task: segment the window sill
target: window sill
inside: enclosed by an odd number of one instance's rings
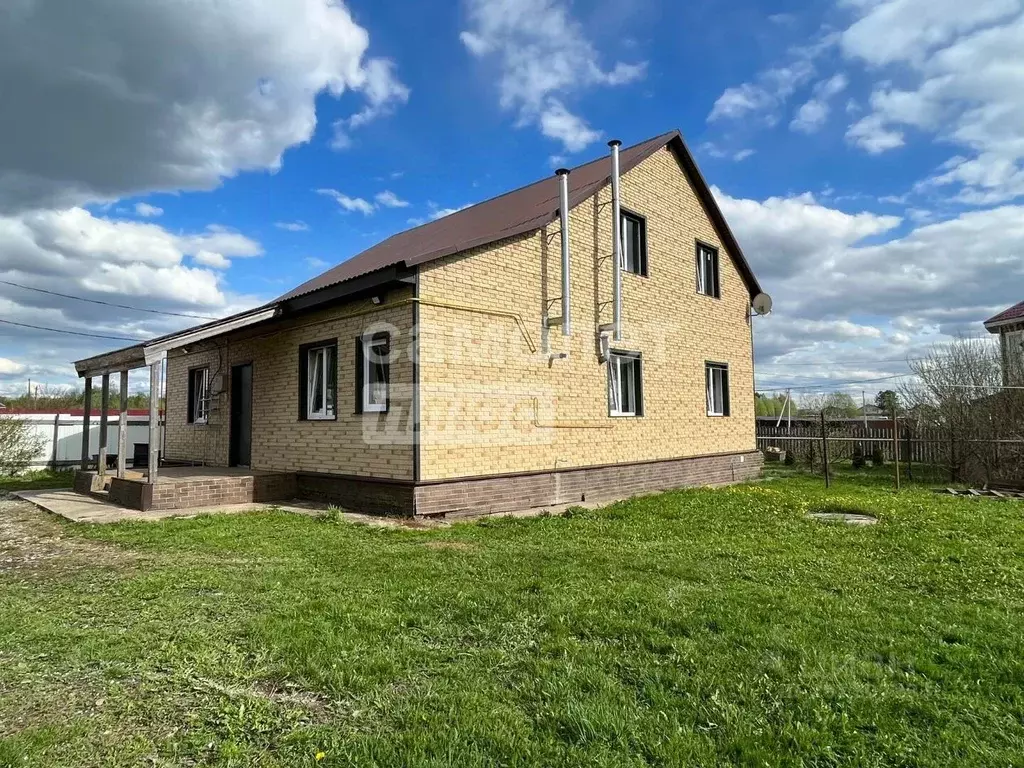
[[[711,295],[700,291],[696,291],[696,296],[721,301],[721,295]]]
[[[315,422],[337,422],[337,416],[308,416],[304,419],[300,419],[300,421]]]
[[[726,414],[722,413],[709,413],[707,414],[708,418],[726,418],[730,417]]]
[[[627,413],[613,413],[609,413],[609,417],[617,419],[624,418],[643,418],[643,414]]]

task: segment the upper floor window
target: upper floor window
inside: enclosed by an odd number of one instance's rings
[[[306,420],[336,420],[337,384],[337,343],[333,340],[300,346],[300,418]]]
[[[622,270],[642,276],[647,276],[647,232],[646,219],[641,216],[623,211],[621,225],[622,249]]]
[[[357,339],[357,354],[361,361],[357,368],[361,374],[357,395],[357,409],[361,412],[387,412],[389,403],[390,355],[390,336],[386,333],[377,333]]]
[[[729,379],[728,365],[715,363],[706,363],[706,370],[707,412],[708,416],[729,416],[730,412]]]
[[[717,249],[702,243],[697,243],[696,252],[697,292],[715,298],[720,298],[719,255]]]
[[[1005,364],[1006,368],[1005,377],[1007,384],[1014,385],[1024,382],[1024,330],[1018,330],[1004,333]]]
[[[188,390],[188,412],[187,419],[188,423],[201,424],[207,424],[209,413],[209,367],[191,369],[189,373]]]
[[[643,416],[642,378],[642,358],[638,353],[620,352],[613,352],[609,355],[608,366],[609,412],[611,416]]]

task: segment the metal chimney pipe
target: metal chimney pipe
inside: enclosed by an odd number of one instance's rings
[[[613,229],[613,332],[614,340],[620,341],[622,337],[622,298],[621,294],[622,278],[622,246],[621,223],[620,182],[620,166],[619,149],[622,142],[618,140],[610,141],[612,169],[611,176]]]
[[[555,171],[559,179],[560,191],[560,205],[562,280],[562,328],[563,336],[571,336],[570,267],[569,212],[569,189],[568,180],[570,171],[563,168]]]

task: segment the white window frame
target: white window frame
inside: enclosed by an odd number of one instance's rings
[[[696,250],[697,293],[713,298],[721,298],[719,250],[698,241]],[[714,282],[713,286],[708,286],[709,270]],[[713,269],[705,268],[712,264]]]
[[[645,246],[646,242],[646,219],[638,214],[628,211],[622,211],[620,215],[620,266],[622,271],[639,276],[647,276],[647,255]],[[636,222],[638,229],[638,241],[637,246],[639,250],[636,254],[636,269],[630,269],[629,262],[627,228],[627,222],[630,218]]]
[[[337,366],[337,358],[336,345],[332,343],[307,348],[306,353],[306,418],[313,421],[322,420],[336,420],[337,406],[337,393],[335,392],[335,401],[332,408],[329,402],[330,382],[330,372],[331,366],[327,365],[329,357],[334,356],[333,367]],[[316,386],[318,377],[322,390],[322,400],[315,403]]]
[[[726,364],[706,363],[706,393],[707,415],[711,417],[726,417],[730,405],[727,403],[729,370]],[[716,398],[720,401],[715,403]]]
[[[614,417],[635,417],[641,414],[640,402],[636,388],[636,377],[632,367],[639,365],[641,380],[643,375],[642,361],[639,355],[611,352],[608,358],[608,374],[609,416]],[[631,407],[624,410],[622,386],[624,368],[629,368],[629,373],[626,379],[627,392]]]
[[[387,365],[387,353],[375,352],[375,348],[381,347],[390,348],[390,338],[379,334],[362,337],[362,359],[363,364],[362,377],[362,412],[367,413],[382,413],[388,411],[388,404],[390,384],[386,371],[381,383],[384,397],[382,402],[375,402],[371,400],[373,387],[371,382],[370,373],[374,364]]]
[[[190,381],[193,400],[192,404],[193,424],[202,425],[208,424],[209,418],[209,367],[191,369],[189,375],[193,381]]]
[[[1024,380],[1024,330],[1015,330],[1004,333],[1005,367],[1006,365],[1005,378],[1007,384],[1014,385]]]

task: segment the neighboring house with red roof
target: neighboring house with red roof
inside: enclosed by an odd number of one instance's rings
[[[770,308],[746,259],[683,139],[675,130],[626,149],[613,144],[611,154],[394,236],[255,310],[75,363],[85,380],[149,365],[154,384],[166,359],[166,431],[162,459],[218,467],[245,467],[261,483],[260,472],[275,474],[272,492],[334,502],[350,509],[412,515],[479,513],[615,498],[688,485],[724,484],[757,477],[762,459],[755,441],[751,303]],[[151,504],[168,503],[156,485],[149,480]],[[211,490],[203,486],[194,497],[209,503]]]
[[[1021,302],[985,321],[985,327],[990,333],[999,334],[1003,364],[1003,377],[1005,385],[1024,385],[1024,302]]]

